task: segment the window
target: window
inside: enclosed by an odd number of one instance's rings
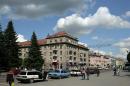
[[[84,57],[86,57],[86,54],[84,54]]]
[[[80,59],[81,63],[83,60],[81,57]]]
[[[57,56],[54,56],[53,59],[56,60],[57,58]]]
[[[82,57],[83,53],[80,53],[80,57]]]
[[[69,54],[72,55],[72,51],[69,51]]]
[[[52,54],[52,52],[50,52],[50,57]]]
[[[60,57],[60,61],[62,61],[62,57]]]
[[[62,55],[62,51],[60,51],[60,55]]]
[[[62,49],[62,45],[60,45],[60,49]]]
[[[57,54],[57,50],[53,50],[53,54]]]
[[[86,61],[86,58],[84,58],[84,61]]]
[[[69,60],[72,60],[72,56],[70,56]]]
[[[74,61],[76,61],[76,57],[74,57]]]
[[[26,72],[21,72],[20,75],[26,75]]]
[[[76,55],[76,52],[74,52],[74,55]]]
[[[37,72],[28,72],[28,75],[37,75]]]
[[[54,41],[57,43],[57,40]]]

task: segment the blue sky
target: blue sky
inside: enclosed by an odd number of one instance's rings
[[[45,38],[48,33],[52,34],[59,31],[65,31],[77,37],[81,43],[87,44],[88,47],[95,51],[100,52],[104,54],[108,54],[121,57],[126,58],[126,51],[130,49],[130,4],[129,6],[130,0],[0,0],[0,22],[3,28],[4,29],[5,29],[9,20],[12,19],[14,24],[15,31],[18,33],[19,41],[30,40],[33,31],[35,31],[37,35],[38,39],[40,39]]]

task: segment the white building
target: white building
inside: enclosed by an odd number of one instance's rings
[[[79,69],[81,67],[86,67],[88,65],[89,61],[88,53],[89,49],[83,45],[79,44],[78,43],[78,39],[65,32],[59,32],[52,35],[48,35],[45,39],[38,40],[38,43],[41,49],[42,55],[45,62],[43,68],[47,69],[62,68],[74,69],[77,68]],[[30,45],[31,44],[30,41],[25,41],[27,42],[23,42],[19,43],[19,45],[21,48],[21,56],[19,57],[23,58],[23,59],[28,57],[28,48]]]

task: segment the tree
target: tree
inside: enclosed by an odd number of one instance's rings
[[[29,54],[28,52],[29,56],[27,59],[24,59],[24,66],[25,64],[27,68],[28,67],[32,69],[35,69],[40,70],[42,68],[44,61],[42,58],[41,54],[40,47],[37,42],[37,38],[35,32],[33,32],[31,40],[31,46],[29,48]]]
[[[130,62],[130,51],[127,55],[127,60],[129,64]]]
[[[4,34],[2,30],[1,25],[0,26],[0,66],[5,67],[7,67],[7,62],[6,64],[7,59],[6,58],[5,47]]]
[[[17,39],[17,35],[15,31],[14,30],[13,24],[12,21],[9,21],[7,27],[5,31],[5,39],[6,43],[5,44],[7,45],[5,45],[7,53],[8,59],[8,61],[7,61],[9,65],[10,69],[12,67],[19,67],[21,65],[21,61],[20,63],[21,59],[19,58],[20,50],[20,49],[16,41]]]

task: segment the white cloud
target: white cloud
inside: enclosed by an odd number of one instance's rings
[[[57,22],[56,26],[54,28],[55,31],[65,31],[75,35],[87,34],[92,32],[93,29],[91,28],[103,27],[108,29],[110,28],[114,29],[112,28],[130,28],[130,22],[124,20],[120,17],[112,14],[110,13],[108,8],[106,7],[100,7],[94,15],[89,15],[89,16],[84,18],[77,14],[73,14],[64,18],[60,18]]]
[[[128,38],[127,38],[119,42],[114,44],[113,46],[115,46],[119,48],[119,53],[115,56],[120,57],[126,58],[128,51],[130,51],[130,37]]]
[[[90,48],[90,52],[91,51],[102,54],[103,55],[108,55],[112,56],[114,54],[111,52],[107,52],[100,50],[92,48]]]
[[[129,17],[130,17],[130,11],[127,11],[125,15]]]
[[[82,9],[85,9],[86,5],[90,5],[90,3],[94,3],[92,2],[96,0],[0,0],[0,10],[3,9],[1,10],[5,9],[7,10],[3,10],[8,12],[5,12],[6,16],[7,14],[9,18],[10,17],[16,18],[14,17],[21,18],[38,18],[44,16],[46,16],[54,14],[59,15],[67,11],[76,11],[74,12],[78,11],[77,12],[81,10],[82,12]],[[5,6],[11,9],[10,10],[10,11],[6,9],[5,7]],[[0,11],[0,15],[1,15],[3,11],[1,11]]]
[[[130,48],[130,37],[128,38],[123,40],[119,42],[114,44],[114,46],[116,46],[122,48]]]
[[[9,6],[5,5],[5,6],[0,7],[0,14],[2,15],[9,14],[11,10]]]
[[[83,46],[88,47],[88,45],[87,44],[82,42],[78,42],[78,44],[85,45]]]
[[[18,37],[17,42],[22,42],[27,41],[23,35],[19,34],[18,33],[17,39]]]

